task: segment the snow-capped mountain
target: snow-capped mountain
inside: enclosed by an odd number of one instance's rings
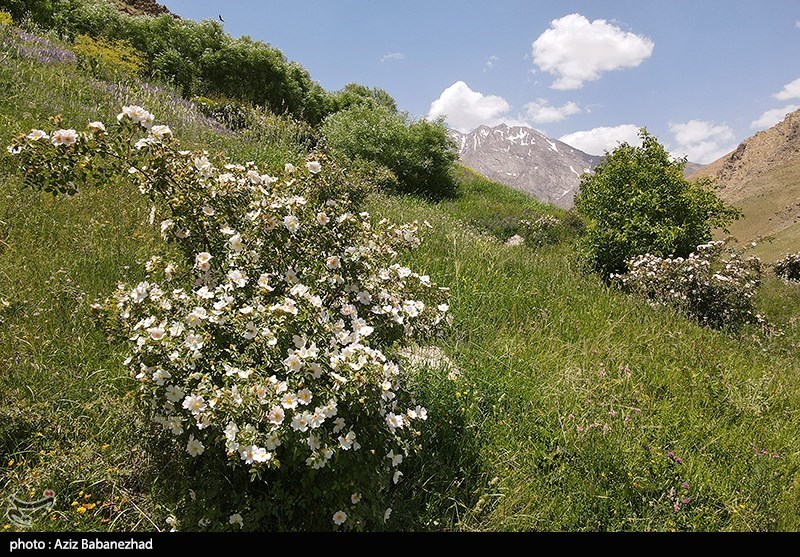
[[[530,194],[538,199],[567,209],[573,206],[573,198],[579,187],[579,176],[584,172],[590,171],[601,161],[603,157],[589,155],[562,142],[547,137],[534,129],[518,126],[510,127],[504,124],[493,127],[481,126],[467,134],[449,129],[459,148],[460,160],[467,167],[493,180]]]

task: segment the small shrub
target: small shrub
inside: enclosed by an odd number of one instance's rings
[[[403,387],[403,374],[391,355],[406,342],[434,334],[449,321],[445,290],[398,262],[399,252],[418,247],[417,226],[374,221],[347,196],[347,176],[327,159],[313,157],[296,167],[290,163],[274,168],[211,161],[204,151],[181,150],[168,126],[154,125],[152,114],[137,106],[126,106],[114,126],[92,121],[84,132],[72,129],[34,130],[15,139],[7,150],[17,157],[31,187],[55,193],[73,193],[91,183],[102,184],[107,173],[124,171],[155,205],[151,219],[159,215],[161,233],[168,243],[146,262],[147,278],[137,284],[123,284],[97,309],[105,314],[114,337],[130,349],[125,364],[139,383],[154,422],[173,442],[170,449],[175,459],[218,458],[268,483],[272,492],[287,494],[266,508],[247,508],[246,497],[232,498],[243,506],[228,510],[238,524],[256,528],[281,522],[290,507],[296,528],[365,528],[383,525],[387,489],[401,480],[400,465],[418,443],[417,424],[427,413]]]
[[[800,253],[793,254],[789,254],[774,264],[773,270],[777,276],[787,281],[800,282]]]
[[[655,305],[673,306],[706,325],[717,328],[735,328],[746,323],[760,320],[755,312],[753,298],[761,281],[762,267],[761,261],[754,257],[746,259],[738,251],[731,249],[723,254],[725,242],[719,241],[698,246],[696,251],[687,257],[665,258],[649,254],[639,256],[627,261],[629,272],[619,275],[612,275],[611,279],[625,290],[645,298]]]
[[[74,41],[73,50],[77,55],[80,63],[98,78],[109,79],[124,77],[133,77],[139,74],[144,66],[143,55],[125,41],[113,41],[101,38],[95,38],[85,35],[78,35]]]

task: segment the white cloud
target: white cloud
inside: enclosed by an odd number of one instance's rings
[[[575,148],[592,155],[603,155],[605,151],[611,151],[621,143],[624,142],[634,146],[641,146],[641,140],[638,135],[640,127],[629,123],[612,127],[599,127],[588,130],[576,132],[562,136],[559,140]]]
[[[379,61],[383,62],[387,60],[402,60],[405,58],[405,54],[401,52],[396,52],[392,53],[388,53],[383,56]]]
[[[525,114],[531,122],[538,124],[552,123],[562,121],[567,117],[581,112],[580,106],[573,102],[568,102],[559,107],[553,106],[545,99],[540,98],[535,101],[528,103],[524,106]]]
[[[800,105],[791,104],[780,108],[773,109],[765,112],[757,119],[752,122],[750,126],[751,129],[760,130],[770,128],[783,120],[786,114],[800,109]]]
[[[438,99],[431,103],[428,118],[436,118],[444,115],[449,126],[464,133],[468,133],[480,125],[495,126],[502,123],[512,126],[516,125],[529,126],[526,121],[508,116],[512,106],[502,97],[493,95],[487,95],[471,90],[465,82],[458,81],[443,91]]]
[[[500,58],[494,55],[491,55],[485,63],[484,72],[493,68],[498,60]]]
[[[796,98],[800,98],[800,78],[799,78],[785,85],[783,89],[779,92],[771,96],[779,100],[787,100]]]
[[[566,90],[582,88],[584,82],[599,79],[602,73],[624,68],[636,67],[652,54],[654,42],[648,38],[624,31],[602,19],[598,19],[591,22],[584,16],[574,13],[552,21],[551,26],[538,37],[532,44],[534,62],[541,69],[558,77],[552,85],[553,89]]]
[[[673,133],[677,146],[672,152],[674,156],[679,157],[686,156],[689,161],[704,164],[710,163],[731,151],[736,147],[735,136],[732,129],[726,125],[716,125],[712,122],[700,120],[691,120],[684,123],[670,124],[669,129]]]

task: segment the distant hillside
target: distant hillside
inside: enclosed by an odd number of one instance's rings
[[[741,243],[753,241],[761,237],[772,236],[774,240],[759,247],[756,253],[768,260],[776,259],[785,253],[800,251],[800,110],[787,115],[784,120],[768,130],[759,132],[744,141],[732,152],[694,172],[690,177],[710,176],[716,179],[722,197],[742,210],[745,217],[731,227],[731,231]]]
[[[529,194],[540,200],[564,208],[572,208],[574,196],[579,186],[579,177],[583,172],[591,171],[603,158],[589,155],[557,140],[551,139],[531,128],[501,124],[493,128],[482,126],[467,134],[450,129],[451,135],[458,144],[460,157],[463,164],[493,180]]]

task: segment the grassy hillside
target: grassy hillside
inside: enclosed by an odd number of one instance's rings
[[[700,327],[675,313],[618,293],[581,269],[572,244],[575,228],[567,226],[542,247],[505,245],[519,220],[564,213],[466,172],[459,177],[459,196],[439,203],[377,193],[367,203],[375,218],[428,221],[423,247],[403,260],[451,289],[452,329],[437,347],[420,347],[407,368],[411,385],[429,411],[420,452],[404,463],[404,478],[395,488],[389,530],[800,530],[800,456],[796,441],[800,434],[799,287],[769,278],[758,296],[768,325],[732,335]],[[225,472],[164,459],[154,426],[146,421],[136,384],[123,369],[124,347],[108,340],[94,319],[91,303],[111,292],[119,281],[137,281],[148,247],[160,241],[157,228],[147,223],[149,204],[123,179],[68,199],[26,190],[12,160],[3,151],[0,205],[0,300],[0,400],[0,490],[33,499],[49,487],[58,495],[54,510],[34,516],[34,530],[167,530],[172,516],[183,530],[231,528],[222,512],[203,527],[191,494],[208,493],[208,513],[215,510],[214,490],[232,489]],[[0,76],[0,137],[3,143],[56,114],[77,127],[92,119],[112,121],[122,104],[142,104],[171,126],[184,145],[228,152],[235,161],[292,161],[302,157],[302,147],[293,142],[290,126],[269,135],[269,141],[254,141],[253,132],[229,133],[164,88],[135,83],[108,84],[85,77],[56,43],[22,42],[8,33],[2,37]]]

